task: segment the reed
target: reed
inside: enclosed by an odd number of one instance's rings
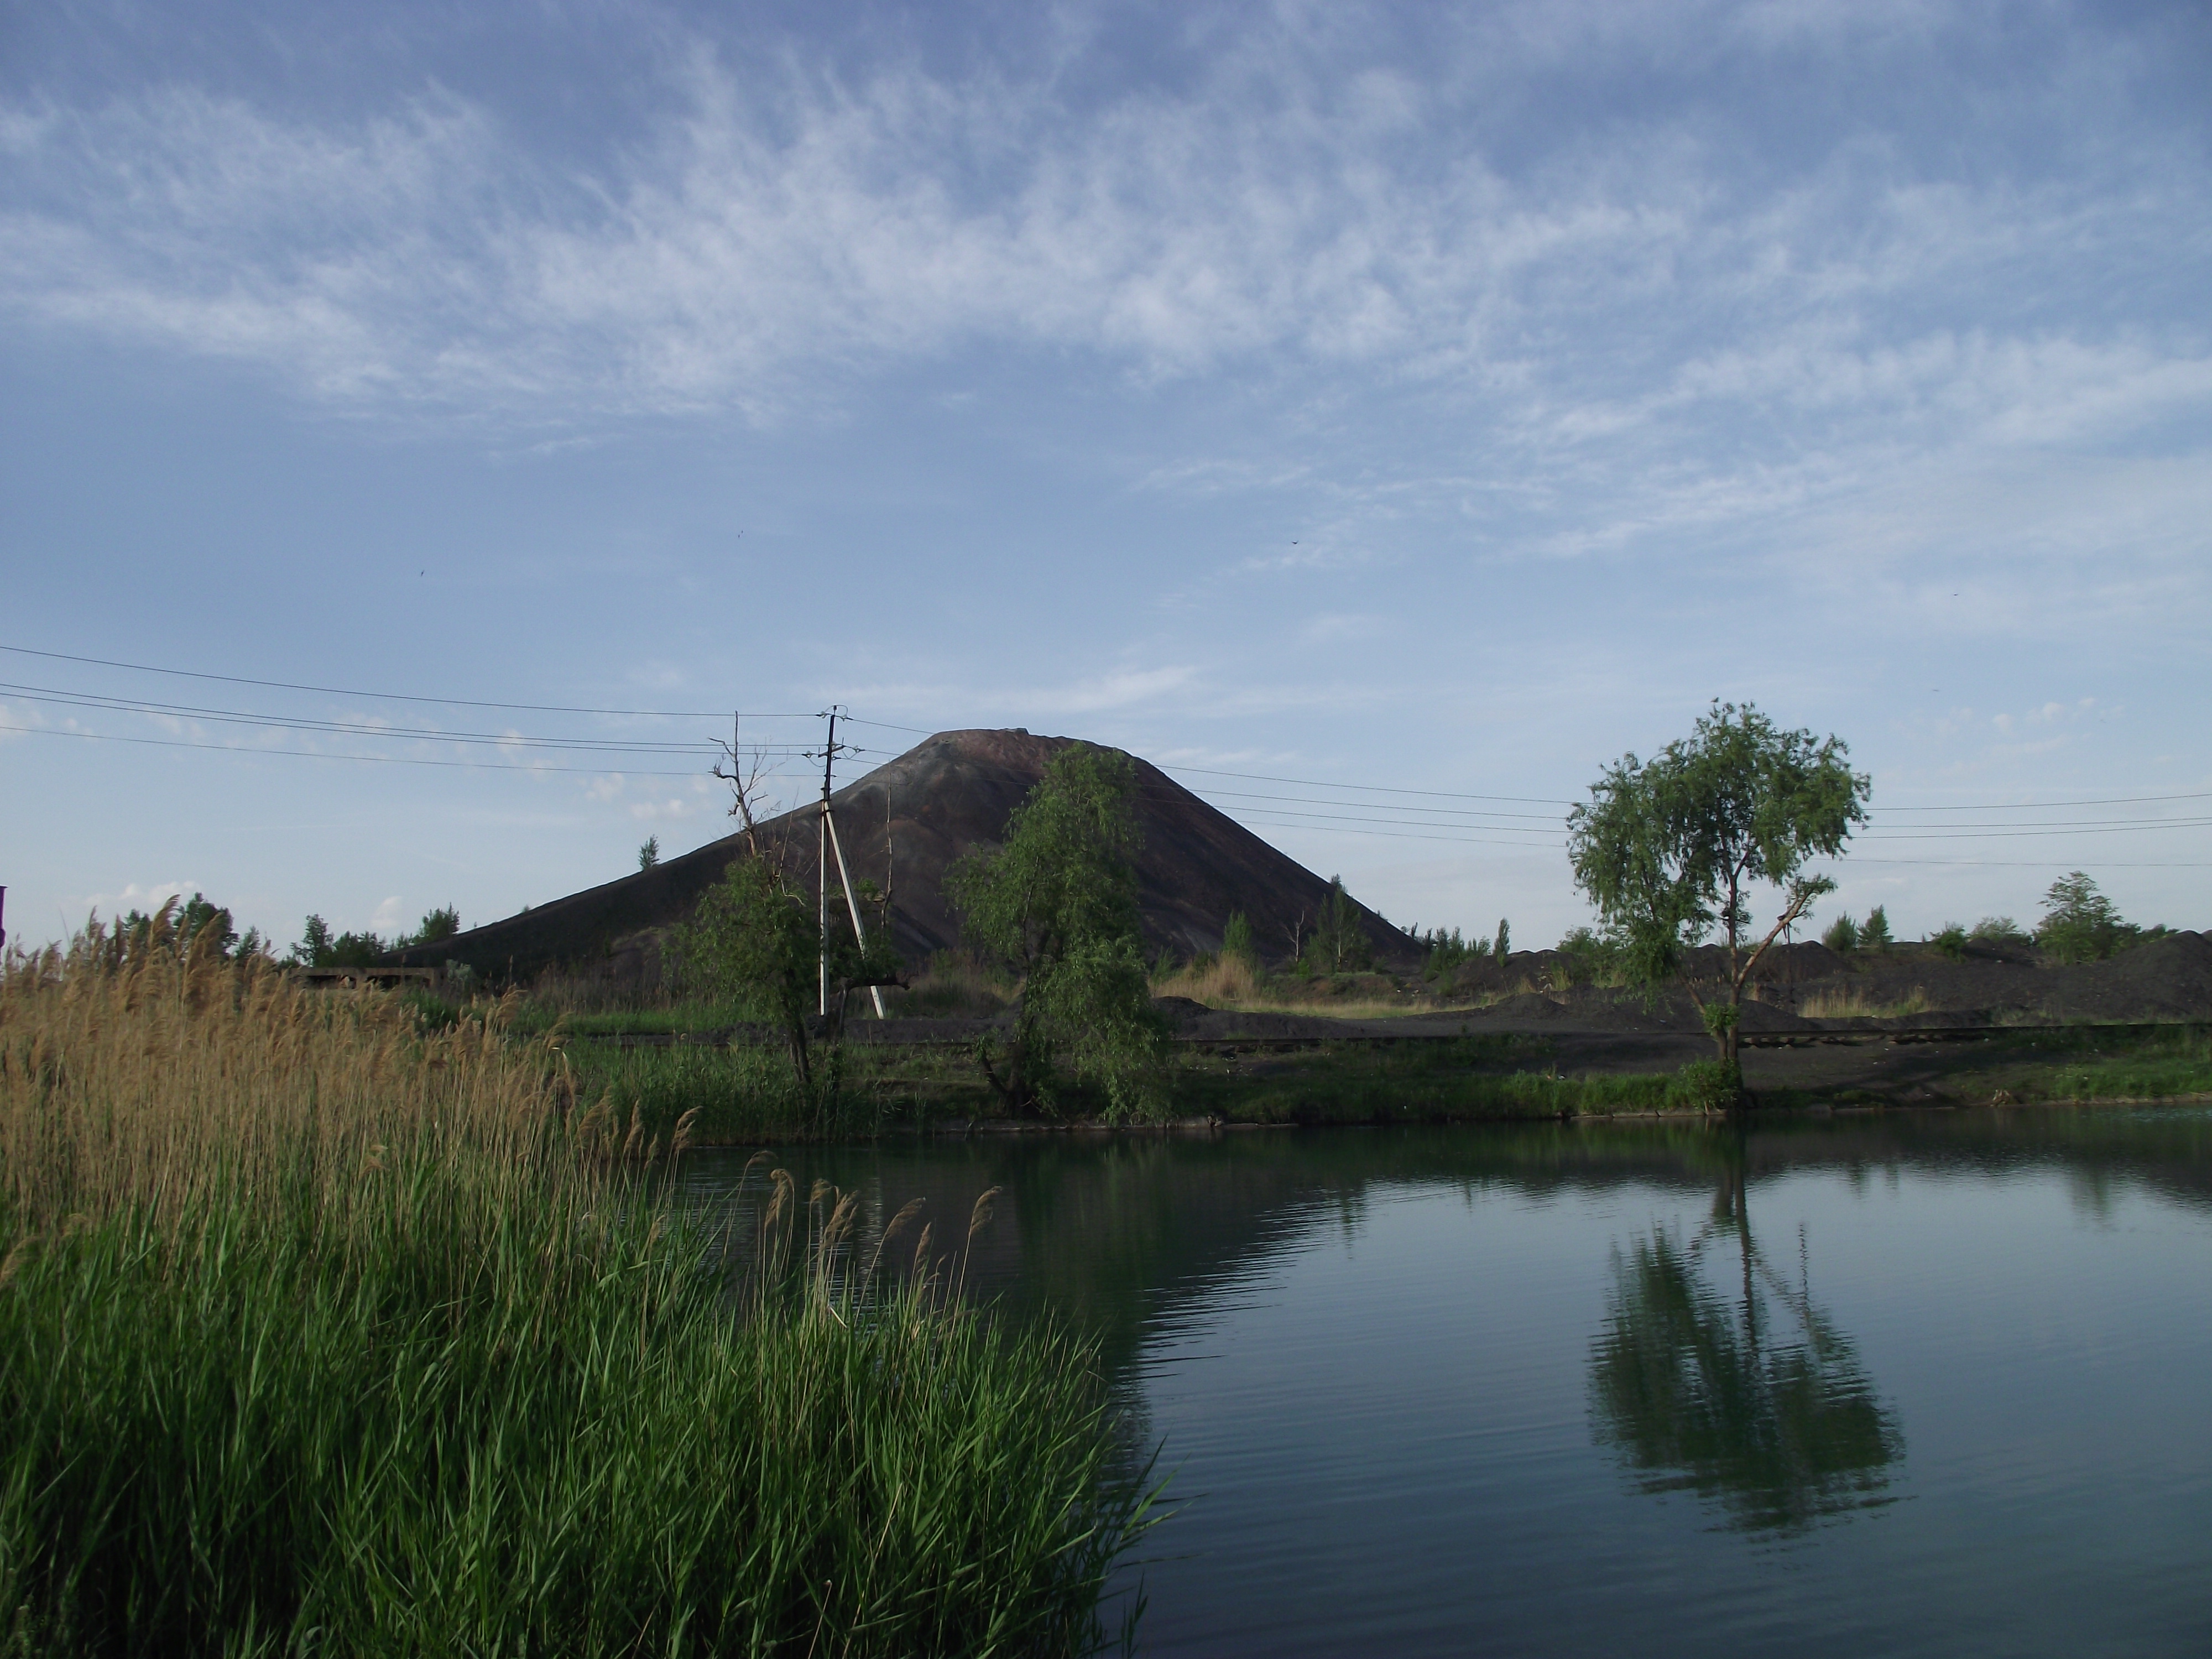
[[[0,979],[0,1647],[18,1653],[1077,1653],[1098,1644],[1100,1591],[1116,1555],[1145,1522],[1086,1345],[1049,1326],[1009,1328],[963,1310],[922,1277],[852,1272],[847,1195],[784,1210],[744,1251],[673,1207],[659,1180],[690,1125],[657,1136],[606,1100],[579,1101],[558,1044],[505,1035],[494,1017],[425,1033],[392,997],[302,991],[272,972],[153,951],[118,965],[94,941],[7,963]]]
[[[1924,988],[1915,988],[1906,995],[1885,1002],[1871,1000],[1860,987],[1814,990],[1799,1000],[1796,1012],[1803,1017],[1815,1018],[1904,1018],[1928,1012],[1931,1005]]]

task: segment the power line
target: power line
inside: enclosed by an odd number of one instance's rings
[[[685,741],[519,738],[502,734],[454,733],[417,728],[375,727],[362,723],[289,719],[84,694],[73,696],[43,688],[9,687],[25,700],[134,713],[179,714],[272,729],[552,750],[625,754],[707,752],[708,744]],[[0,653],[207,682],[371,700],[506,711],[658,719],[723,719],[726,710],[657,710],[523,703],[341,688],[185,670],[0,644]],[[1341,793],[1571,806],[1583,804],[1564,799],[1364,785],[1158,763],[1162,771],[1324,788]],[[336,756],[306,750],[246,750],[173,739],[133,738],[23,726],[0,726],[7,730],[229,752],[509,769],[582,772],[595,769],[500,766],[495,763]],[[2203,819],[2012,829],[2009,825],[1929,825],[1927,832],[1869,832],[1869,840],[1975,837],[1936,832],[1988,830],[1996,836],[2200,826]],[[1975,811],[2037,811],[2099,805],[2212,799],[2212,791],[2035,803],[1990,804],[1977,807],[1895,806],[1876,809],[1879,813]],[[1301,805],[1360,806],[1360,802],[1275,797],[1218,790],[1208,793],[1230,798]],[[849,723],[926,736],[929,730],[848,716]],[[817,714],[755,714],[756,720],[812,720]],[[1522,833],[1508,824],[1469,825],[1501,833]],[[1539,817],[1532,814],[1481,813],[1484,817]],[[797,748],[788,745],[760,745],[763,753]],[[1406,806],[1401,811],[1437,813],[1446,810]],[[883,756],[886,751],[854,748],[854,754]],[[637,769],[636,775],[690,775]]]
[[[1226,790],[1211,786],[1198,786],[1190,791],[1203,799],[1278,802],[1312,805],[1362,806],[1365,804],[1306,797],[1291,797]],[[1489,818],[1527,818],[1557,826],[1565,821],[1557,814],[1524,814],[1508,812],[1476,811],[1472,815]],[[1427,814],[1469,813],[1470,808],[1431,808],[1397,805],[1394,810]],[[1377,804],[1376,810],[1384,810],[1382,804]]]
[[[2102,805],[2146,804],[2189,800],[2212,799],[2212,791],[2189,793],[2162,795],[2151,795],[2043,803],[1996,803],[1964,806],[1887,806],[1873,809],[1878,812],[1927,812],[1970,811],[2043,811]]]
[[[329,761],[603,775],[612,770],[631,776],[698,777],[708,775],[694,771],[672,771],[604,767],[592,768],[348,754],[297,750],[245,748],[237,745],[164,738],[138,738],[50,727],[0,725],[0,731],[143,745],[210,750],[240,757],[301,757]]]
[[[1290,828],[1330,835],[1358,835],[1382,838],[1416,839],[1454,844],[1506,847],[1522,851],[1556,850],[1557,843],[1490,842],[1476,837],[1444,836],[1409,830],[1368,830],[1297,823],[1285,823],[1261,817],[1242,822],[1267,827]]]
[[[1861,864],[1903,865],[1957,868],[1999,867],[2049,870],[2063,863],[2075,863],[2074,859],[2037,860],[1946,860],[1859,857],[1853,854],[1852,862]],[[2181,861],[2145,861],[2087,860],[2079,861],[2088,869],[2140,868],[2212,868],[2212,862]]]
[[[1517,826],[1475,823],[1432,823],[1417,820],[1375,817],[1357,817],[1337,814],[1299,812],[1269,807],[1256,810],[1272,812],[1278,819],[1311,820],[1335,823],[1360,824],[1389,824],[1411,829],[1445,830],[1460,829],[1480,830],[1494,834],[1513,833],[1531,836],[1546,836],[1548,832],[1533,828],[1524,829]],[[1545,844],[1560,845],[1555,839]]]
[[[1444,799],[1487,800],[1572,806],[1580,803],[1545,798],[1504,796],[1389,787],[1333,783],[1329,781],[1158,763],[1159,770],[1207,776],[1218,776],[1367,793],[1404,794]]]
[[[96,694],[65,694],[49,689],[0,682],[0,690],[15,694],[12,701],[256,726],[270,729],[393,738],[410,738],[460,743],[489,743],[509,746],[606,750],[615,752],[710,753],[718,747],[712,740],[696,740],[533,738],[517,733],[488,733],[416,727],[380,726],[369,722],[265,715],[249,712],[102,696]],[[796,745],[774,745],[788,751]]]
[[[2212,825],[2212,818],[2190,818],[2115,823],[2094,827],[2073,826],[2028,828],[1955,826],[1923,831],[1870,833],[1863,838],[1869,842],[1937,839],[1998,839],[2042,836],[2067,836],[2109,833],[2139,833],[2165,829],[2199,828]]]
[[[390,692],[375,692],[173,669],[0,644],[0,652],[171,677],[349,697],[523,712],[540,712],[649,718],[725,719],[731,710],[698,711],[651,710],[526,704]],[[747,718],[769,720],[809,720],[819,718],[819,712],[802,714],[753,714]]]

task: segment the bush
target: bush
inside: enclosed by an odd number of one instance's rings
[[[1963,959],[1969,936],[1964,925],[1951,922],[1929,938],[1929,942],[1942,955],[1954,961]]]
[[[1225,923],[1220,955],[1223,959],[1242,962],[1249,970],[1257,971],[1259,964],[1259,956],[1253,929],[1249,920],[1242,911],[1231,912]]]
[[[1856,950],[1860,944],[1859,930],[1856,921],[1848,913],[1838,916],[1822,935],[1822,943],[1833,951],[1847,954]]]
[[[2142,939],[2142,929],[2122,920],[2112,902],[2084,872],[2076,871],[2054,883],[2045,895],[2044,919],[2036,930],[2035,944],[2063,963],[2103,960]]]
[[[1999,946],[2024,946],[2032,943],[2029,934],[2008,916],[1985,916],[1975,924],[1970,931],[1969,937],[1973,942]]]
[[[1741,1069],[1714,1059],[1686,1063],[1669,1083],[1667,1102],[1669,1109],[1716,1112],[1731,1109],[1740,1103],[1743,1092]]]

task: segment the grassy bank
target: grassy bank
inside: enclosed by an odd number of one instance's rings
[[[1384,1048],[1352,1042],[1278,1060],[1238,1060],[1194,1055],[1179,1069],[1176,1097],[1182,1109],[1244,1122],[1386,1124],[1511,1121],[1707,1109],[1720,1103],[1711,1066],[1691,1066],[1678,1073],[1598,1073],[1567,1076],[1532,1063],[1547,1046],[1542,1038],[1486,1036]]]
[[[78,954],[10,963],[0,989],[0,1638],[12,1653],[1073,1653],[1095,1644],[1103,1579],[1138,1522],[1087,1348],[1048,1329],[1000,1330],[908,1281],[895,1288],[842,1267],[837,1200],[784,1203],[751,1260],[793,1264],[734,1279],[723,1254],[653,1194],[680,1135],[636,1134],[586,1098],[557,1048],[501,1032],[497,1016],[426,1034],[396,998],[296,992],[276,977],[155,955],[109,973]]]
[[[2177,1096],[2212,1094],[2212,1033],[2201,1027],[2148,1033],[2085,1026],[2009,1037],[2006,1062],[1990,1069],[1990,1081],[2020,1101],[2126,1099],[2154,1100]],[[2035,1058],[2024,1063],[2018,1056],[2025,1054]]]

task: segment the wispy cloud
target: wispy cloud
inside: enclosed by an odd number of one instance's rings
[[[366,118],[316,124],[181,85],[89,109],[24,104],[0,117],[9,200],[0,229],[0,295],[17,315],[270,365],[314,395],[355,405],[429,406],[545,419],[739,406],[767,417],[851,372],[987,343],[1085,351],[1152,380],[1247,362],[1347,367],[1463,389],[1491,405],[1481,424],[1509,444],[1567,449],[1723,408],[1969,419],[2031,442],[2206,397],[2207,357],[2147,325],[2086,340],[2022,316],[2006,266],[2026,249],[2084,273],[2205,236],[2203,198],[2182,178],[2115,193],[2097,167],[2063,185],[1930,180],[1887,143],[1844,136],[1806,167],[1766,179],[1693,120],[1657,115],[1529,167],[1500,160],[1477,106],[1510,81],[1481,52],[1547,63],[1564,38],[1650,55],[1672,32],[1636,7],[1512,9],[1424,79],[1382,65],[1326,78],[1327,26],[1254,27],[1194,86],[1173,94],[1141,84],[1075,109],[1043,82],[882,65],[844,82],[738,70],[702,46],[673,71],[666,116],[586,172],[556,172],[483,106],[430,89]],[[1848,31],[1875,40],[1932,12],[1765,4],[1707,9],[1741,50],[1790,50]],[[1870,307],[1957,310],[1949,295],[1982,283],[2021,327],[1896,329]],[[1155,480],[1188,489],[1282,476],[1280,459],[1194,460]]]

